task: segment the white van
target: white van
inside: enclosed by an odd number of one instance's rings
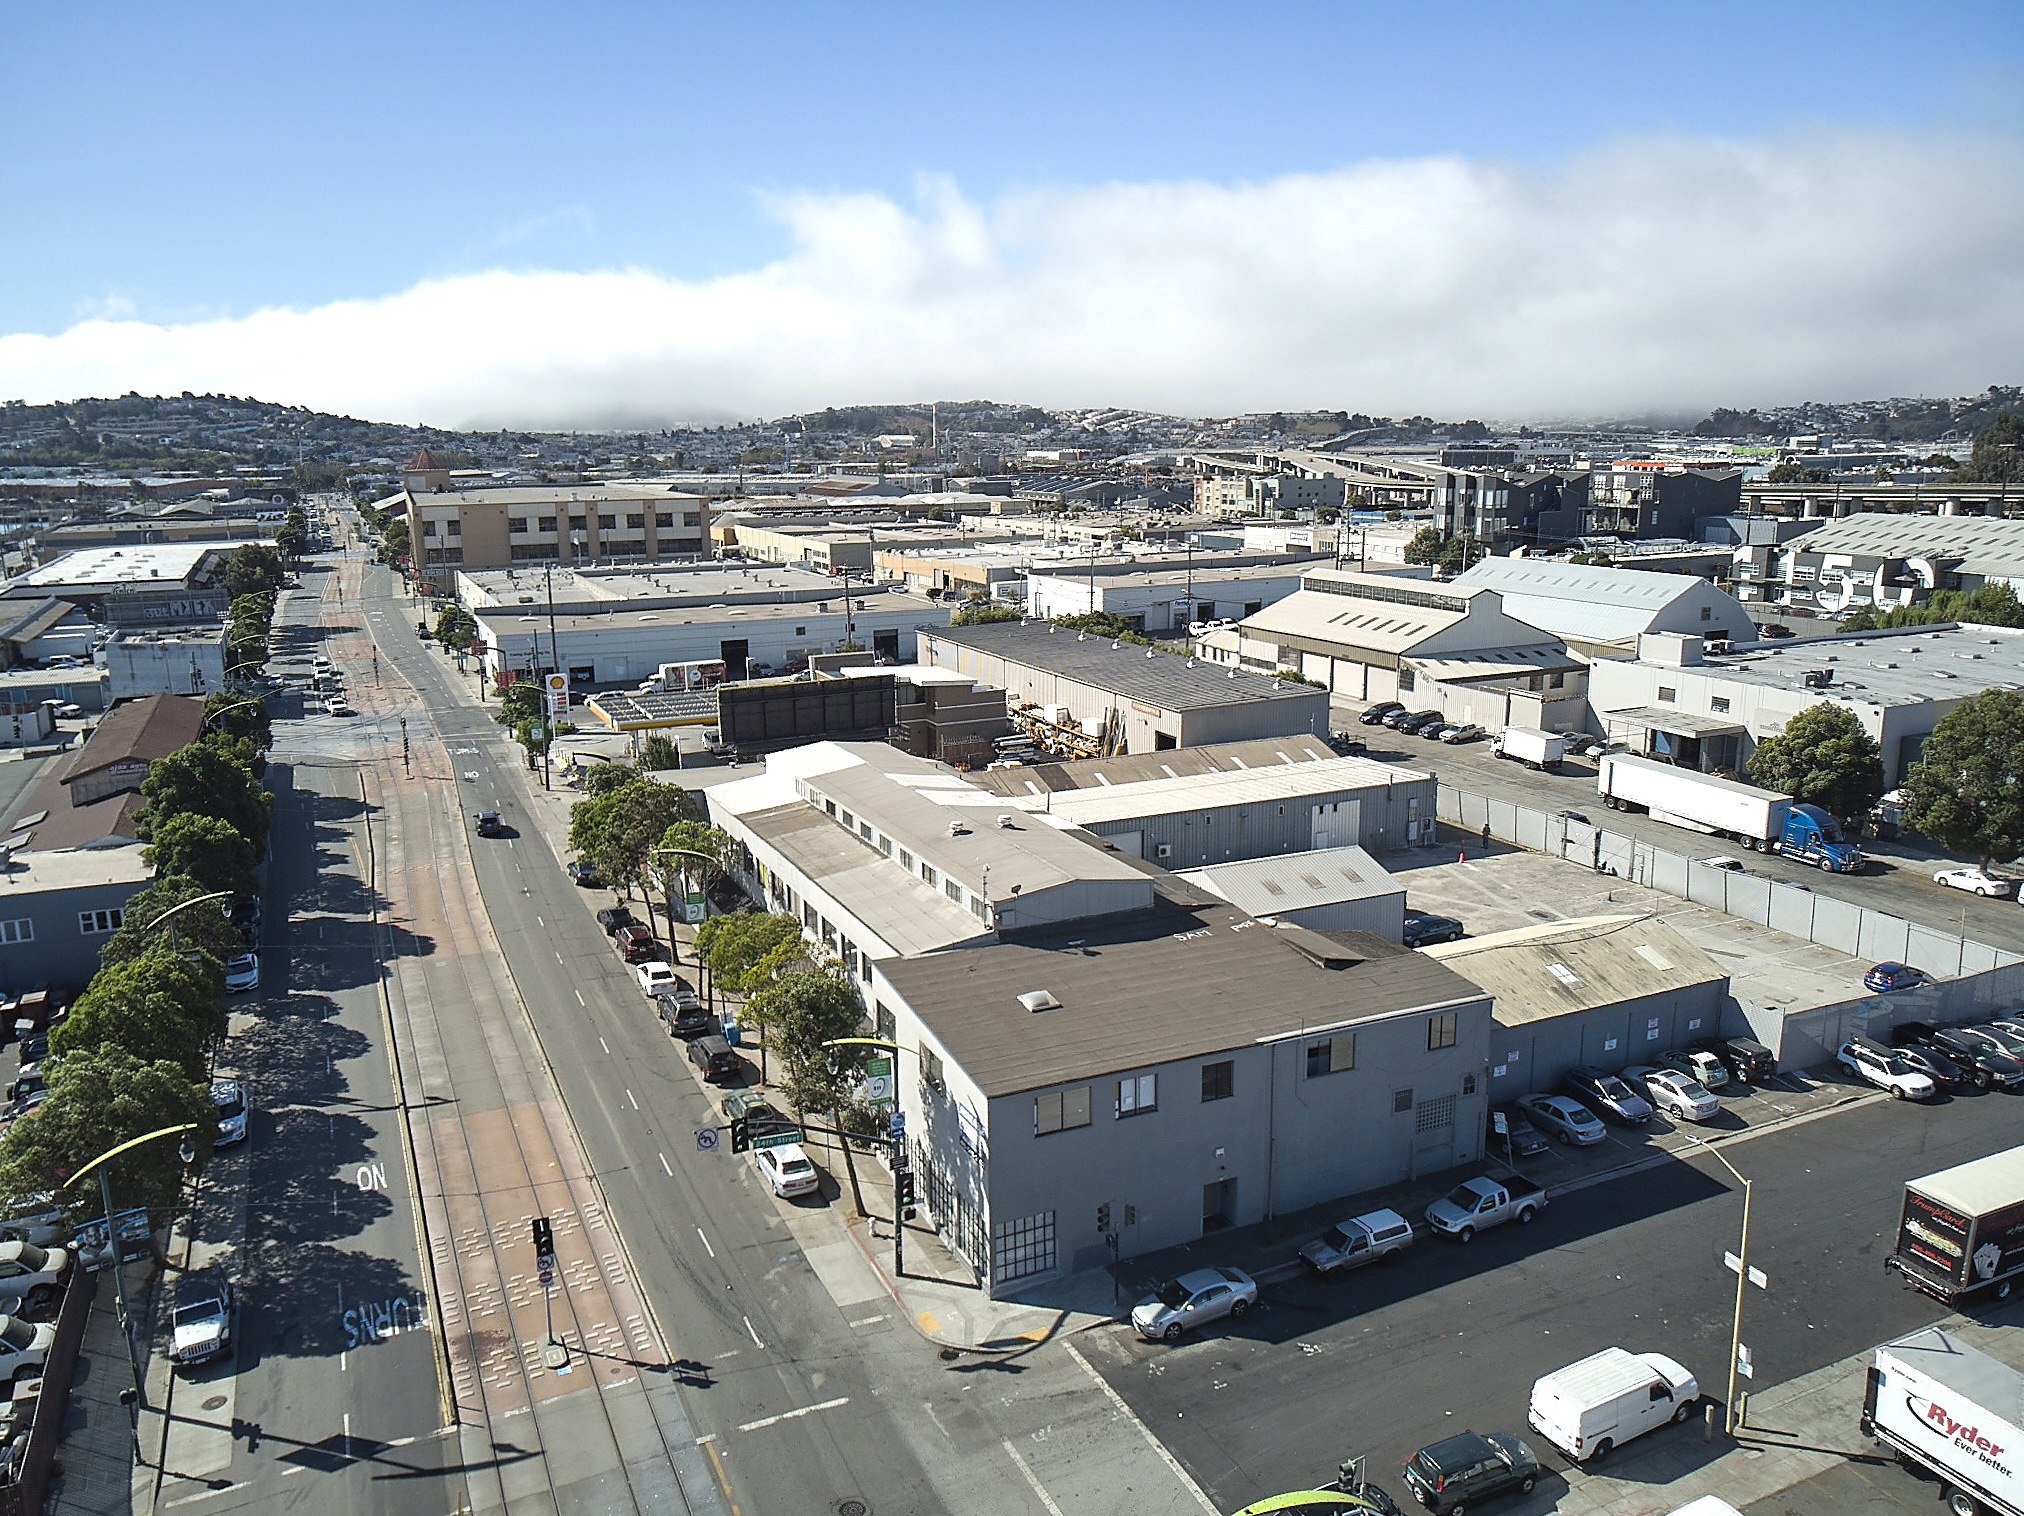
[[[1679,1363],[1657,1353],[1634,1354],[1614,1346],[1538,1379],[1533,1388],[1528,1416],[1532,1429],[1576,1462],[1601,1463],[1614,1448],[1668,1421],[1686,1422],[1693,1416],[1698,1396],[1698,1383]]]

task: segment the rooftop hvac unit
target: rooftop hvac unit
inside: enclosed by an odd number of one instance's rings
[[[1010,813],[1001,813],[996,818],[998,827],[1005,829],[1015,829],[1015,818]]]
[[[959,820],[952,820],[948,825],[947,835],[954,837],[968,834],[968,828]]]

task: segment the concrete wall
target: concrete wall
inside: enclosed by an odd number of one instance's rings
[[[1617,1073],[1631,1064],[1651,1064],[1659,1053],[1720,1032],[1728,993],[1721,982],[1713,982],[1593,1009],[1507,1025],[1499,1022],[1490,1033],[1490,1070],[1493,1099],[1501,1102],[1526,1093],[1554,1091],[1569,1068],[1582,1063]]]
[[[1436,781],[1430,778],[1272,801],[1162,811],[1089,825],[1094,834],[1118,841],[1122,849],[1175,870],[1311,850],[1316,846],[1316,829],[1328,831],[1328,846],[1358,845],[1374,853],[1416,844],[1421,838],[1411,829],[1435,817]]]

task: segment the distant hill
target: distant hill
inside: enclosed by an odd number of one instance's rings
[[[1897,399],[1842,402],[1809,402],[1792,406],[1742,410],[1718,408],[1691,429],[1694,435],[1708,438],[1735,439],[1828,433],[1840,438],[1869,438],[1889,442],[1937,442],[1952,435],[1965,439],[2000,415],[2024,413],[2024,391],[2015,386],[1991,386],[1984,394],[1956,399]]]

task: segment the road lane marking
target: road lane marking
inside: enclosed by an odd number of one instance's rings
[[[600,1044],[604,1051],[606,1056],[610,1056],[610,1050],[604,1038],[599,1037]]]
[[[541,916],[537,913],[537,924],[541,926],[545,929],[545,922]]]
[[[667,1176],[672,1178],[672,1170],[664,1153],[657,1153],[657,1154]]]
[[[717,1256],[707,1237],[703,1232],[701,1228],[696,1228],[699,1237],[702,1241],[710,1258],[714,1260]]]
[[[625,1092],[629,1102],[635,1110],[640,1109],[638,1102],[628,1087]]]
[[[851,1321],[847,1324],[853,1328],[863,1327],[881,1322],[888,1318],[882,1314]]]
[[[751,1432],[769,1427],[782,1422],[799,1418],[814,1413],[843,1406],[849,1403],[849,1397],[842,1397],[739,1425],[736,1429],[741,1432]]]
[[[587,1004],[580,990],[575,990],[574,992],[579,1001],[580,1006],[587,1008]],[[609,1050],[607,1045],[606,1050],[608,1055]],[[600,1038],[602,1045],[604,1039]]]
[[[697,1446],[705,1446],[715,1441],[717,1436],[716,1432],[699,1436],[696,1440]]]
[[[741,1318],[748,1329],[748,1333],[757,1346],[763,1350],[765,1345],[760,1339],[747,1315]]]
[[[710,1459],[716,1477],[734,1516],[743,1516],[732,1494],[728,1477],[718,1456],[713,1442],[705,1442],[703,1446]]]
[[[1220,1516],[1218,1507],[1212,1503],[1196,1482],[1121,1397],[1091,1365],[1072,1343],[1063,1343],[1064,1349],[1095,1383],[1119,1413],[1137,1428],[1147,1443],[1210,1516]]]
[[[1001,1444],[1050,1516],[1064,1516],[1060,1509],[1010,1440],[1003,1440]]]

